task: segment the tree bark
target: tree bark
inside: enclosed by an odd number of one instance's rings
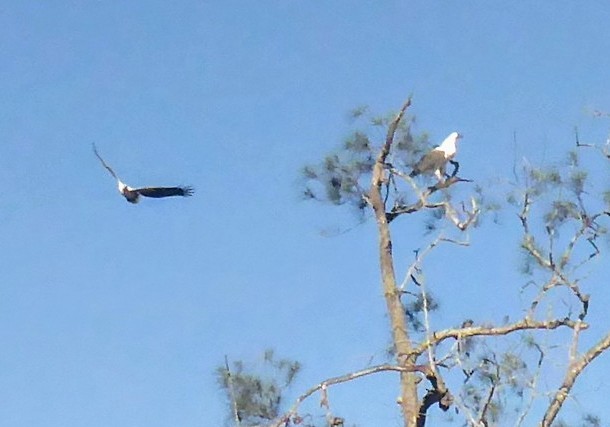
[[[384,296],[386,301],[398,365],[413,368],[415,364],[415,358],[412,352],[412,343],[408,334],[405,309],[401,301],[401,293],[397,286],[392,255],[392,240],[384,200],[382,196],[382,186],[385,181],[386,160],[393,142],[395,132],[406,110],[411,105],[411,99],[409,98],[390,125],[385,143],[378,156],[373,171],[371,185],[368,197],[374,212],[378,228],[380,269]],[[419,404],[417,390],[417,376],[412,372],[401,372],[400,377],[401,390],[400,401],[405,427],[415,427],[417,423]]]

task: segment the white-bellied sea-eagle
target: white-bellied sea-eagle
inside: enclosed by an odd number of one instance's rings
[[[93,151],[102,164],[117,181],[118,189],[128,202],[133,203],[138,203],[140,196],[155,198],[161,198],[175,196],[181,196],[186,197],[191,196],[194,192],[193,188],[189,186],[177,187],[150,187],[132,188],[121,181],[113,170],[103,159],[97,151],[95,144],[93,144]]]
[[[457,132],[452,132],[442,143],[423,156],[415,165],[409,176],[414,177],[421,174],[433,174],[441,181],[445,180],[446,166],[448,162],[452,161],[457,151],[457,140],[463,137]]]

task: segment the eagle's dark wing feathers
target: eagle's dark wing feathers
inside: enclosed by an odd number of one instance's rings
[[[190,196],[194,193],[194,189],[189,186],[184,187],[146,187],[135,189],[133,190],[141,195],[147,197],[156,198],[160,198],[176,196],[181,196],[186,197]]]
[[[118,180],[119,179],[116,174],[113,170],[103,159],[98,152],[96,147],[94,143],[93,144],[93,149],[94,153],[98,159],[99,159],[102,164],[104,168],[106,168],[113,177]]]
[[[139,195],[154,198],[162,198],[175,196],[190,197],[194,192],[193,188],[189,186],[173,187],[145,187],[133,189],[121,182],[117,175],[113,170],[103,159],[98,152],[94,143],[93,148],[94,153],[104,167],[118,182],[119,190],[130,203],[137,203]]]
[[[425,173],[432,173],[438,170],[444,169],[447,161],[443,152],[438,150],[432,150],[432,151],[423,156],[419,161],[413,168],[413,170],[409,176],[412,177]]]

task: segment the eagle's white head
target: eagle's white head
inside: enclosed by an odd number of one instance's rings
[[[125,190],[131,190],[131,188],[120,180],[117,180],[118,189],[120,193],[124,193]]]
[[[121,181],[117,179],[118,183],[118,189],[121,194],[126,198],[128,202],[133,203],[135,204],[139,202],[140,195],[138,191],[135,189],[125,184]]]
[[[434,149],[436,150],[443,151],[446,159],[451,159],[455,156],[457,149],[457,140],[463,138],[461,134],[457,132],[452,132],[449,136],[448,135],[439,146]]]

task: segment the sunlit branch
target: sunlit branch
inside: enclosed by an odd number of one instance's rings
[[[544,417],[540,425],[542,427],[550,427],[571,391],[571,390],[577,379],[584,369],[588,365],[598,356],[610,347],[610,332],[596,344],[580,357],[571,361],[567,370],[563,381],[556,393],[545,413]]]
[[[459,229],[463,231],[472,225],[481,213],[475,198],[471,198],[471,209],[467,210],[462,204],[462,209],[465,219],[461,218],[457,210],[448,201],[436,202],[428,202],[427,197],[430,193],[428,189],[423,193],[421,193],[421,197],[417,202],[407,205],[396,203],[386,215],[389,223],[402,214],[409,214],[417,212],[423,209],[444,209],[446,217]]]
[[[399,286],[400,291],[404,290],[410,279],[419,284],[415,276],[415,273],[419,273],[421,270],[421,264],[425,256],[430,252],[438,245],[443,242],[450,243],[462,246],[469,246],[469,241],[460,241],[453,239],[444,237],[440,233],[424,250],[417,250],[415,255],[415,259],[408,269],[402,282]]]
[[[431,337],[417,347],[413,349],[413,353],[420,356],[430,346],[434,346],[450,338],[456,339],[460,339],[477,336],[500,336],[521,330],[553,330],[562,327],[574,328],[577,322],[567,318],[565,319],[558,319],[546,321],[536,321],[528,319],[524,319],[511,324],[498,327],[491,327],[481,326],[449,329],[433,333]],[[588,328],[588,324],[579,322],[581,330]]]
[[[385,365],[379,365],[362,370],[327,379],[312,387],[298,397],[293,405],[288,412],[271,424],[272,427],[280,427],[285,425],[291,418],[297,414],[300,404],[310,396],[319,391],[324,391],[330,386],[351,381],[366,376],[382,372],[391,371],[406,373],[420,372],[427,376],[430,371],[429,367],[422,365],[400,366],[384,364]]]

